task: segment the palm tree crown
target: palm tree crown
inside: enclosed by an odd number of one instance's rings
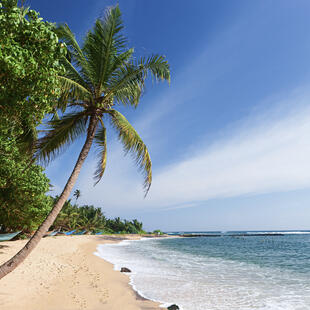
[[[76,202],[81,196],[81,191],[78,189],[77,188],[74,192],[73,196],[76,198]]]
[[[116,130],[126,152],[132,152],[139,167],[145,173],[144,186],[147,193],[151,184],[152,178],[151,160],[147,148],[138,134],[125,117],[114,108],[118,105],[130,105],[136,107],[143,92],[146,78],[149,72],[157,80],[170,80],[169,65],[163,56],[154,55],[136,60],[133,56],[133,49],[127,47],[127,39],[120,33],[123,28],[120,9],[116,6],[107,10],[105,17],[97,20],[93,29],[86,36],[82,47],[79,46],[73,34],[67,25],[60,26],[56,31],[59,36],[68,47],[68,55],[63,60],[67,75],[60,77],[64,90],[59,102],[58,108],[64,109],[69,106],[73,112],[64,114],[60,119],[55,119],[49,122],[50,129],[48,133],[38,141],[36,156],[43,161],[49,161],[79,136],[89,130],[90,121],[92,120],[96,131],[95,136],[95,142],[100,148],[100,157],[95,176],[96,183],[100,181],[105,169],[107,153],[106,146],[106,130],[105,121],[108,119]]]

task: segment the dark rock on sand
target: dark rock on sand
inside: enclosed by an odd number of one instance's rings
[[[131,272],[131,270],[125,267],[122,267],[120,271],[123,272],[129,272],[127,273]]]
[[[175,304],[174,304],[170,306],[166,309],[171,310],[179,310],[179,307]]]

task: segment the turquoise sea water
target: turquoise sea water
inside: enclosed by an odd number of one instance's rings
[[[164,239],[149,239],[138,241],[126,241],[116,245],[103,245],[98,247],[97,255],[115,264],[116,269],[125,266],[132,270],[131,283],[140,294],[148,298],[162,302],[165,306],[175,302],[184,310],[248,310],[252,309],[267,310],[310,310],[310,232],[288,232],[281,236],[240,236],[239,233],[226,233],[219,237],[182,238]]]

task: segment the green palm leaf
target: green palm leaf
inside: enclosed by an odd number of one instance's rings
[[[120,32],[123,28],[120,9],[116,6],[108,9],[103,19],[98,19],[95,24],[93,31],[88,32],[84,43],[83,50],[91,69],[92,79],[97,88],[98,95],[103,91],[102,87],[107,76],[113,66],[113,58],[122,52],[126,46],[127,40]]]
[[[157,55],[153,55],[148,58],[141,58],[140,60],[133,63],[127,63],[120,67],[118,69],[111,77],[109,81],[109,88],[106,93],[106,97],[112,96],[119,102],[125,105],[129,104],[132,105],[137,106],[142,92],[144,88],[145,81],[149,72],[156,81],[165,80],[170,81],[170,76],[169,65],[166,59],[162,56]]]
[[[147,194],[151,185],[152,179],[152,165],[149,153],[146,146],[136,131],[124,116],[119,112],[115,110],[112,110],[108,112],[111,117],[111,122],[114,127],[118,132],[120,141],[123,143],[124,149],[126,153],[131,152],[134,157],[136,162],[139,167],[143,172],[145,177],[144,180],[145,195]]]
[[[66,114],[59,119],[50,120],[49,125],[50,129],[48,130],[47,134],[37,140],[36,147],[35,157],[43,162],[48,162],[54,158],[67,148],[73,141],[83,133],[85,133],[86,127],[87,114],[84,110],[83,112]]]
[[[97,131],[95,138],[97,144],[100,148],[100,159],[94,176],[96,183],[95,181],[95,185],[100,181],[104,173],[106,166],[107,159],[106,136],[106,129],[102,121],[102,128]]]
[[[135,49],[131,48],[122,53],[115,55],[114,54],[111,58],[111,64],[106,74],[105,84],[102,86],[104,87],[103,91],[105,91],[109,89],[109,81],[112,77],[116,77],[118,73],[117,71],[123,66],[127,64],[132,60],[133,52],[134,54],[134,50]]]
[[[80,84],[83,88],[87,90],[91,93],[92,89],[92,85],[88,83],[85,81],[83,76],[74,66],[67,58],[63,57],[61,62],[64,67],[66,71],[66,77]]]
[[[61,81],[63,93],[67,95],[67,100],[70,96],[70,98],[74,98],[76,100],[82,100],[89,101],[91,97],[91,94],[89,90],[87,90],[84,86],[73,80],[67,77],[61,76],[59,76],[59,80]]]
[[[69,57],[75,66],[81,68],[82,72],[86,73],[86,77],[89,76],[89,66],[87,60],[84,55],[79,45],[78,44],[74,35],[66,23],[63,25],[59,25],[55,30],[56,33],[60,40],[64,42],[67,46]]]

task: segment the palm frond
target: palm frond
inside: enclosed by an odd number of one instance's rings
[[[83,51],[86,56],[93,75],[92,77],[99,94],[102,90],[101,88],[113,65],[113,58],[123,51],[126,46],[127,40],[120,32],[123,28],[120,10],[118,6],[107,9],[104,18],[97,20],[92,31],[88,32],[83,47]]]
[[[90,84],[86,82],[81,74],[73,65],[67,58],[63,57],[61,62],[64,67],[66,71],[66,72],[65,76],[77,82],[78,83],[90,92],[92,91],[91,86]]]
[[[60,24],[55,30],[55,32],[59,38],[60,39],[66,44],[70,51],[72,51],[74,55],[75,54],[79,55],[82,59],[86,60],[76,40],[75,36],[67,24]]]
[[[58,76],[59,79],[61,83],[62,92],[63,92],[62,96],[64,96],[63,100],[68,100],[69,97],[74,99],[77,100],[90,100],[91,96],[91,94],[89,90],[79,83],[67,77],[63,76]]]
[[[113,127],[118,131],[120,141],[123,143],[124,149],[126,153],[130,152],[134,157],[137,164],[143,173],[144,175],[144,182],[145,194],[146,196],[151,185],[152,179],[152,165],[149,153],[146,146],[136,131],[133,127],[123,115],[119,112],[115,110],[110,110],[109,113]]]
[[[46,135],[45,135],[39,139],[36,144],[36,148],[35,157],[43,162],[48,162],[53,159],[63,151],[78,137],[85,132],[86,128],[87,113],[84,110],[83,112],[66,114],[67,115],[62,116],[59,120],[55,119],[49,122],[49,129]]]
[[[97,132],[95,136],[95,140],[97,144],[100,148],[100,159],[98,163],[97,169],[96,169],[94,177],[95,181],[95,185],[100,181],[104,173],[106,166],[107,159],[106,134],[106,129],[102,121],[101,123],[102,127]]]
[[[144,89],[145,81],[149,72],[156,81],[167,80],[170,84],[170,72],[169,65],[166,59],[162,56],[154,55],[148,58],[142,58],[138,61],[123,65],[117,69],[112,76],[109,82],[109,88],[106,93],[106,97],[112,96],[119,102],[125,105],[129,104],[132,105],[137,106],[141,95]]]
[[[107,78],[104,85],[102,86],[107,87],[109,84],[109,80],[112,78],[117,76],[117,70],[122,67],[129,63],[132,58],[134,51],[133,47],[121,53],[113,56],[111,60],[111,65],[106,74]],[[106,90],[104,87],[104,91]]]
[[[170,84],[170,67],[167,60],[166,60],[164,56],[158,55],[152,55],[152,56],[145,58],[147,57],[143,57],[138,61],[136,62],[136,66],[140,66],[142,69],[144,66],[145,74],[146,75],[149,70],[150,71],[152,75],[152,76],[156,81],[165,80],[169,82]]]
[[[74,67],[78,67],[80,71],[80,74],[84,80],[88,82],[93,82],[90,80],[91,74],[91,69],[87,60],[84,55],[82,50],[78,44],[74,35],[71,30],[67,24],[63,24],[58,26],[55,30],[55,32],[61,41],[65,43],[68,51],[67,60],[72,63]]]

